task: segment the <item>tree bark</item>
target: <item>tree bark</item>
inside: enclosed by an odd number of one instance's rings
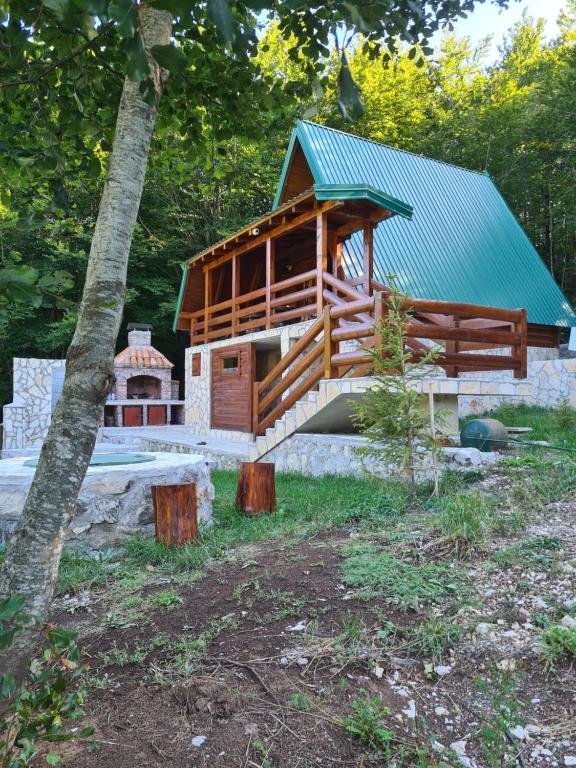
[[[4,564],[0,573],[0,599],[16,593],[25,597],[25,613],[37,620],[44,616],[52,598],[66,531],[75,513],[78,495],[90,461],[106,399],[114,383],[113,360],[116,341],[123,313],[128,258],[142,192],[150,146],[165,74],[149,55],[150,73],[156,89],[155,103],[149,106],[140,96],[138,83],[126,79],[119,107],[109,172],[105,183],[92,241],[84,289],[75,333],[66,358],[66,372],[63,391],[41,452],[38,466],[24,508],[14,532],[8,541]],[[173,17],[167,12],[140,5],[139,10],[140,31],[147,51],[154,45],[167,45],[170,41]],[[19,633],[11,652],[1,655],[0,666],[17,671],[33,639],[32,632]]]

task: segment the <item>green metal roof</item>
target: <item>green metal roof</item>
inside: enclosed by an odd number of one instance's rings
[[[414,208],[411,220],[400,215],[382,222],[376,230],[374,245],[375,278],[383,281],[388,273],[396,275],[399,288],[415,297],[455,301],[513,308],[526,307],[530,323],[576,327],[576,315],[489,176],[394,148],[312,123],[303,121],[298,123],[293,133],[273,206],[278,206],[289,167],[292,150],[299,141],[313,176],[316,190],[326,185],[352,185],[386,191],[386,197],[409,203]],[[354,235],[346,244],[345,262],[349,276],[360,274],[362,267],[362,245],[360,236]]]
[[[174,316],[172,329],[174,333],[177,331],[177,324],[182,302],[183,301],[187,275],[188,263],[181,263],[182,275]]]
[[[365,184],[314,184],[314,191],[317,200],[355,200],[357,199],[368,200],[381,207],[393,212],[406,218],[411,220],[413,211],[412,206],[386,194],[386,193]]]

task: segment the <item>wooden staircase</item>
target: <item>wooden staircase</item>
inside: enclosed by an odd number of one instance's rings
[[[326,303],[322,316],[312,321],[305,333],[262,381],[255,383],[253,393],[253,431],[255,439],[254,459],[259,458],[292,433],[299,430],[309,419],[342,393],[342,388],[325,386],[331,381],[369,376],[373,360],[369,350],[377,343],[377,333],[389,291],[381,284],[373,283],[376,292],[371,296],[358,290],[354,281],[346,282],[324,272],[323,279],[323,296]],[[512,310],[449,302],[407,299],[405,305],[407,313],[406,328],[408,338],[407,345],[416,360],[431,350],[430,342],[441,347],[434,364],[445,369],[447,376],[457,376],[460,371],[513,370],[516,377],[525,378],[527,366],[527,323],[525,310]],[[485,353],[487,349],[499,349],[500,354]]]

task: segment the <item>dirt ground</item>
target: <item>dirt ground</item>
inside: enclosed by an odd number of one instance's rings
[[[90,670],[85,723],[97,727],[93,743],[69,743],[62,764],[94,768],[152,768],[156,766],[207,768],[292,768],[374,765],[553,766],[576,765],[575,677],[568,659],[551,667],[543,662],[538,642],[546,614],[561,615],[575,606],[576,504],[556,502],[531,520],[521,534],[492,541],[472,559],[460,561],[419,532],[419,520],[403,517],[401,542],[388,531],[358,532],[352,528],[325,533],[308,540],[291,539],[262,546],[241,546],[229,562],[212,564],[203,575],[168,577],[148,566],[137,590],[122,593],[103,590],[58,602],[52,621],[77,628]],[[430,561],[443,560],[459,574],[455,596],[423,606],[400,606],[386,594],[363,595],[345,584],[343,565],[352,545],[367,543],[384,551],[402,551],[405,561],[424,548]],[[382,723],[393,735],[396,762],[390,762],[377,747],[345,727],[358,701],[377,701]],[[458,632],[435,653],[407,641],[419,625],[456,627]],[[516,545],[524,548],[505,565],[494,565],[493,553]],[[490,747],[492,737],[510,742],[507,756]],[[512,728],[509,712],[520,712]],[[544,542],[542,551],[527,542]]]

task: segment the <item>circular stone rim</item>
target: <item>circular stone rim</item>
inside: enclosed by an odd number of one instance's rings
[[[98,467],[129,465],[155,461],[157,457],[149,454],[135,453],[98,453],[91,456],[89,467],[100,466]],[[35,457],[23,462],[23,466],[32,467],[36,467],[39,461],[39,457]]]

